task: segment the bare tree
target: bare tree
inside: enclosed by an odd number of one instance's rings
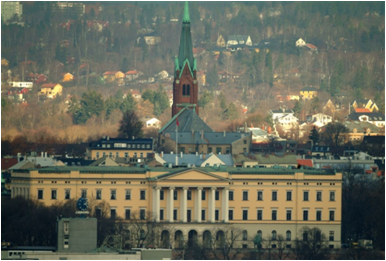
[[[142,247],[152,245],[154,244],[155,232],[160,224],[155,221],[155,218],[152,212],[148,212],[142,213],[136,211],[132,213],[129,221],[128,228],[131,233],[131,239],[133,247]]]
[[[307,227],[303,227],[300,232],[295,241],[295,247],[292,249],[295,259],[308,260],[319,260],[327,258],[328,249],[327,244],[327,240],[326,235],[322,233],[320,229],[316,227],[312,228]]]
[[[220,260],[231,260],[238,259],[242,253],[242,248],[236,245],[241,238],[243,233],[241,229],[233,227],[218,227],[211,231],[212,238],[211,243],[211,254],[215,259]]]

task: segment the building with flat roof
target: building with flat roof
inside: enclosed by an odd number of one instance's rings
[[[152,153],[154,148],[153,147],[153,139],[139,138],[135,139],[135,136],[133,139],[115,138],[111,138],[108,136],[106,136],[101,139],[97,141],[90,143],[86,151],[86,158],[93,160],[97,160],[103,157],[118,158],[125,158],[132,159],[132,162],[141,162],[137,159],[145,159],[148,153]]]
[[[275,234],[286,236],[289,247],[294,245],[294,240],[299,237],[303,227],[318,227],[328,237],[330,248],[339,248],[341,242],[342,174],[319,170],[290,168],[277,166],[264,168],[257,166],[247,168],[219,166],[207,167],[169,167],[86,167],[55,167],[15,170],[11,174],[11,197],[21,196],[38,200],[48,206],[60,202],[83,197],[94,203],[89,209],[92,216],[98,216],[101,212],[98,203],[103,201],[108,203],[107,215],[112,218],[121,217],[129,224],[133,219],[142,220],[152,219],[162,227],[160,234],[154,237],[162,237],[162,246],[179,248],[183,238],[190,240],[196,238],[205,245],[210,237],[218,239],[225,236],[225,231],[232,229],[243,230],[243,236],[236,240],[234,247],[254,248],[253,240],[257,234],[264,238]],[[131,230],[132,240],[135,234]]]
[[[10,19],[15,15],[17,15],[19,18],[20,19],[23,13],[23,5],[18,1],[2,1],[1,6],[1,17],[4,22],[6,22]]]

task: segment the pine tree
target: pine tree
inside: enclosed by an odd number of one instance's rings
[[[314,126],[310,133],[309,138],[311,140],[312,140],[314,145],[315,145],[319,143],[320,136],[318,131],[317,131],[315,126]]]
[[[133,138],[131,137],[139,138],[143,137],[143,132],[142,130],[143,124],[139,119],[137,115],[134,110],[129,110],[124,113],[122,118],[119,124],[120,124],[118,132],[119,132],[119,137],[124,138]]]

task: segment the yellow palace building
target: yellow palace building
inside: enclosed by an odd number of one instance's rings
[[[14,170],[11,177],[12,187],[12,197],[21,196],[38,200],[49,206],[60,201],[85,197],[90,202],[106,201],[109,205],[110,216],[114,218],[118,216],[129,221],[137,213],[141,220],[151,213],[157,223],[162,224],[174,239],[183,236],[187,237],[193,234],[199,239],[205,240],[205,234],[217,227],[225,229],[231,227],[243,230],[243,237],[236,242],[236,247],[254,248],[253,238],[258,234],[263,238],[270,236],[283,235],[289,247],[300,234],[303,227],[318,227],[327,237],[329,248],[340,248],[341,237],[342,174],[308,169],[276,168],[239,168],[219,166],[211,167],[147,167],[70,167],[64,166],[24,170]],[[94,205],[88,209],[93,213],[100,211]],[[175,243],[172,247],[178,247]]]

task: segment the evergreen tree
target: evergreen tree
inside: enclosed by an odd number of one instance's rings
[[[320,136],[318,131],[317,131],[315,126],[314,126],[310,133],[309,138],[311,140],[312,140],[314,145],[315,145],[319,143]]]
[[[299,115],[302,109],[302,105],[300,101],[298,100],[296,100],[295,103],[293,110],[296,117],[299,117]]]
[[[116,109],[119,107],[119,103],[120,103],[118,100],[111,96],[109,96],[107,100],[106,98],[105,104],[106,110],[106,117],[109,118],[110,114]]]
[[[131,137],[139,138],[143,137],[143,132],[142,130],[143,124],[139,119],[137,115],[134,110],[128,110],[123,114],[123,118],[121,120],[119,124],[120,124],[118,132],[119,132],[119,137],[124,138],[133,138]]]
[[[125,73],[129,70],[129,63],[127,58],[125,58],[127,57],[123,58],[121,66],[121,70],[124,74]]]
[[[271,52],[268,52],[265,57],[265,65],[267,68],[266,77],[266,82],[268,83],[270,87],[273,87],[273,65]]]
[[[136,103],[134,99],[131,94],[128,94],[121,104],[120,104],[119,108],[123,114],[124,113],[127,111],[135,109]]]
[[[221,109],[224,110],[227,108],[226,104],[226,100],[224,94],[221,92],[218,96],[218,101],[219,99]]]
[[[218,67],[214,66],[210,69],[209,69],[207,74],[206,75],[206,80],[208,84],[211,88],[212,89],[216,88],[218,85],[218,73],[217,68]]]
[[[207,91],[206,89],[199,99],[198,102],[199,107],[200,107],[204,108],[207,104],[213,100],[213,95],[212,93]]]
[[[343,62],[344,61],[340,60],[335,64],[334,68],[332,76],[331,75],[330,87],[329,91],[332,96],[336,96],[339,93],[343,86],[344,80],[344,71]]]
[[[155,101],[155,92],[149,89],[147,89],[144,93],[143,91],[142,98],[144,100],[149,100],[153,105]]]

